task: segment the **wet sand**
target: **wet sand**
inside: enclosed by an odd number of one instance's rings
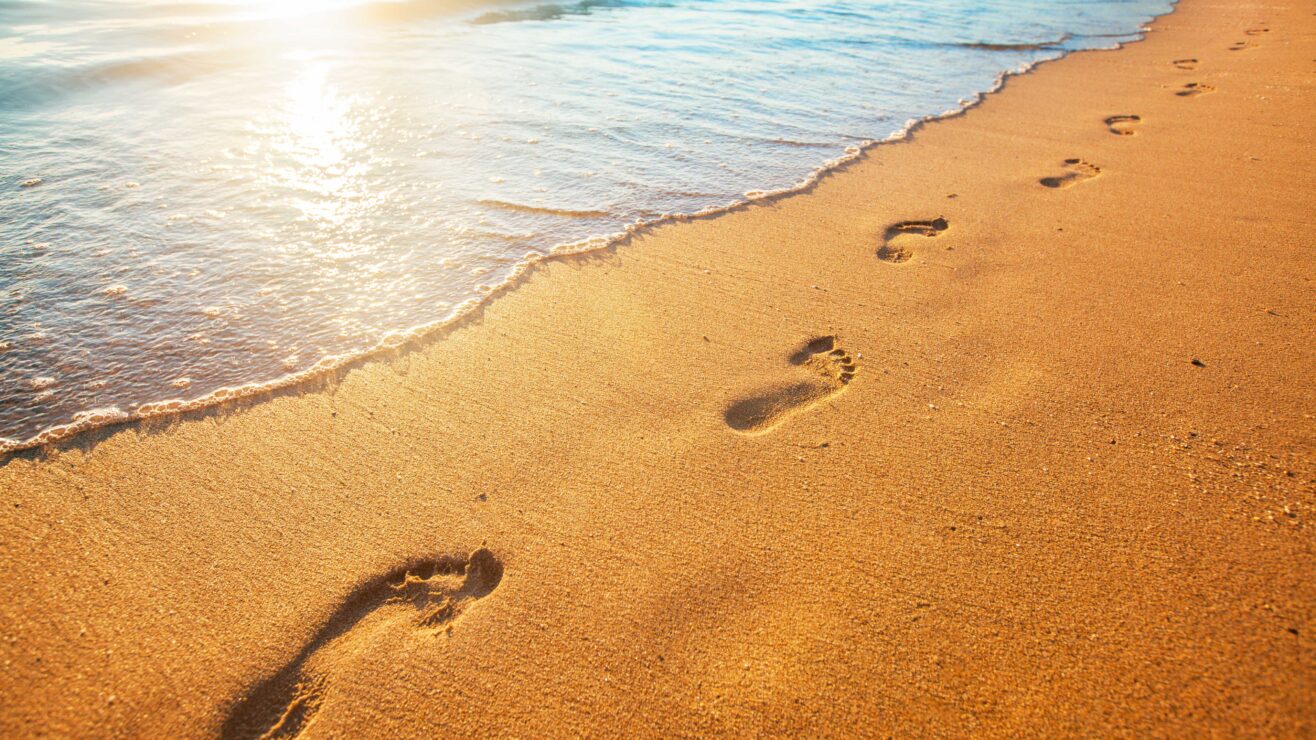
[[[966,115],[925,126],[908,142],[884,146],[804,194],[655,230],[607,252],[550,262],[446,339],[352,371],[322,387],[165,423],[138,424],[5,461],[0,469],[0,661],[0,735],[247,735],[269,730],[318,736],[641,734],[1311,734],[1316,728],[1313,411],[1316,349],[1312,304],[1316,15],[1299,3],[1185,0],[1141,42],[1113,52],[1082,52],[1018,78]]]

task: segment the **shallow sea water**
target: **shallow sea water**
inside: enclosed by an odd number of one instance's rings
[[[0,0],[0,437],[17,447],[57,424],[106,422],[312,371],[458,315],[509,278],[526,261],[568,244],[579,249],[638,222],[729,205],[753,192],[792,187],[847,151],[901,132],[911,120],[955,110],[993,87],[999,76],[1077,49],[1115,46],[1172,6],[1170,0],[603,0],[557,4],[324,0],[173,2],[165,0]]]

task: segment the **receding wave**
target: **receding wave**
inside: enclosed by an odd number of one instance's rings
[[[835,149],[836,145],[835,142],[816,142],[802,141],[779,137],[769,140],[774,144],[797,148],[820,149]]]
[[[482,199],[477,202],[482,205],[509,211],[558,216],[570,218],[602,218],[611,215],[608,211],[594,210],[578,210],[529,205],[494,199]]]
[[[526,8],[487,12],[473,19],[471,23],[479,25],[524,21],[548,21],[570,16],[588,15],[597,9],[605,9],[637,6],[642,5],[664,7],[665,4],[641,2],[630,0],[580,0],[579,2],[564,4],[548,3]]]
[[[1011,43],[983,42],[961,42],[948,44],[955,47],[991,51],[1037,51],[1062,50],[1064,44],[1072,38],[1071,34],[1067,34],[1051,41]]]
[[[0,79],[0,104],[12,108],[39,106],[66,94],[104,89],[106,85],[152,80],[165,85],[181,84],[221,71],[232,64],[221,55],[203,52],[189,52],[150,57],[142,57],[105,61],[49,71],[40,71],[19,67],[9,69]]]

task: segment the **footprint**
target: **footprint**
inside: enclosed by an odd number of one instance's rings
[[[1246,41],[1239,41],[1228,47],[1228,50],[1233,51],[1238,51],[1252,48],[1256,45]]]
[[[1200,95],[1207,94],[1215,91],[1214,87],[1210,85],[1195,82],[1186,84],[1181,90],[1174,94],[1181,97],[1194,97]]]
[[[298,736],[316,716],[331,685],[335,668],[366,650],[378,649],[379,637],[399,634],[429,640],[451,633],[453,623],[471,603],[495,590],[503,575],[503,565],[488,549],[480,548],[468,556],[444,556],[415,565],[400,568],[355,590],[298,655],[278,672],[264,680],[236,704],[222,727],[223,738],[289,738]]]
[[[1141,122],[1141,117],[1137,115],[1116,115],[1105,119],[1111,133],[1123,136],[1128,136],[1135,135],[1137,124]]]
[[[1183,59],[1175,60],[1171,63],[1177,68],[1183,70],[1196,70],[1198,63],[1198,59],[1194,58]]]
[[[1065,159],[1063,164],[1067,172],[1063,175],[1041,178],[1040,184],[1049,188],[1066,188],[1098,176],[1102,172],[1100,168],[1079,158]]]
[[[939,217],[929,221],[913,221],[901,222],[888,227],[884,235],[884,242],[876,254],[882,260],[896,263],[908,261],[913,255],[911,237],[927,238],[936,236],[948,229],[949,225],[945,218]]]
[[[1266,33],[1270,30],[1268,28],[1260,27],[1245,30],[1245,34],[1251,36],[1258,36],[1262,34]]]
[[[777,426],[794,412],[810,407],[844,389],[853,379],[858,371],[858,365],[849,352],[838,346],[837,337],[825,336],[810,341],[788,358],[789,363],[802,369],[799,378],[733,401],[724,412],[725,422],[734,430],[749,434],[766,432]]]

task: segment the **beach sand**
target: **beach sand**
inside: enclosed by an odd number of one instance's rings
[[[908,142],[883,146],[802,194],[653,230],[605,252],[549,262],[450,335],[307,390],[176,420],[127,426],[7,460],[0,469],[0,734],[192,736],[300,731],[311,737],[614,734],[1226,734],[1309,736],[1316,731],[1313,243],[1316,18],[1307,2],[1185,0],[1142,41],[1117,51],[1078,53],[1017,78],[966,114],[922,127]]]

